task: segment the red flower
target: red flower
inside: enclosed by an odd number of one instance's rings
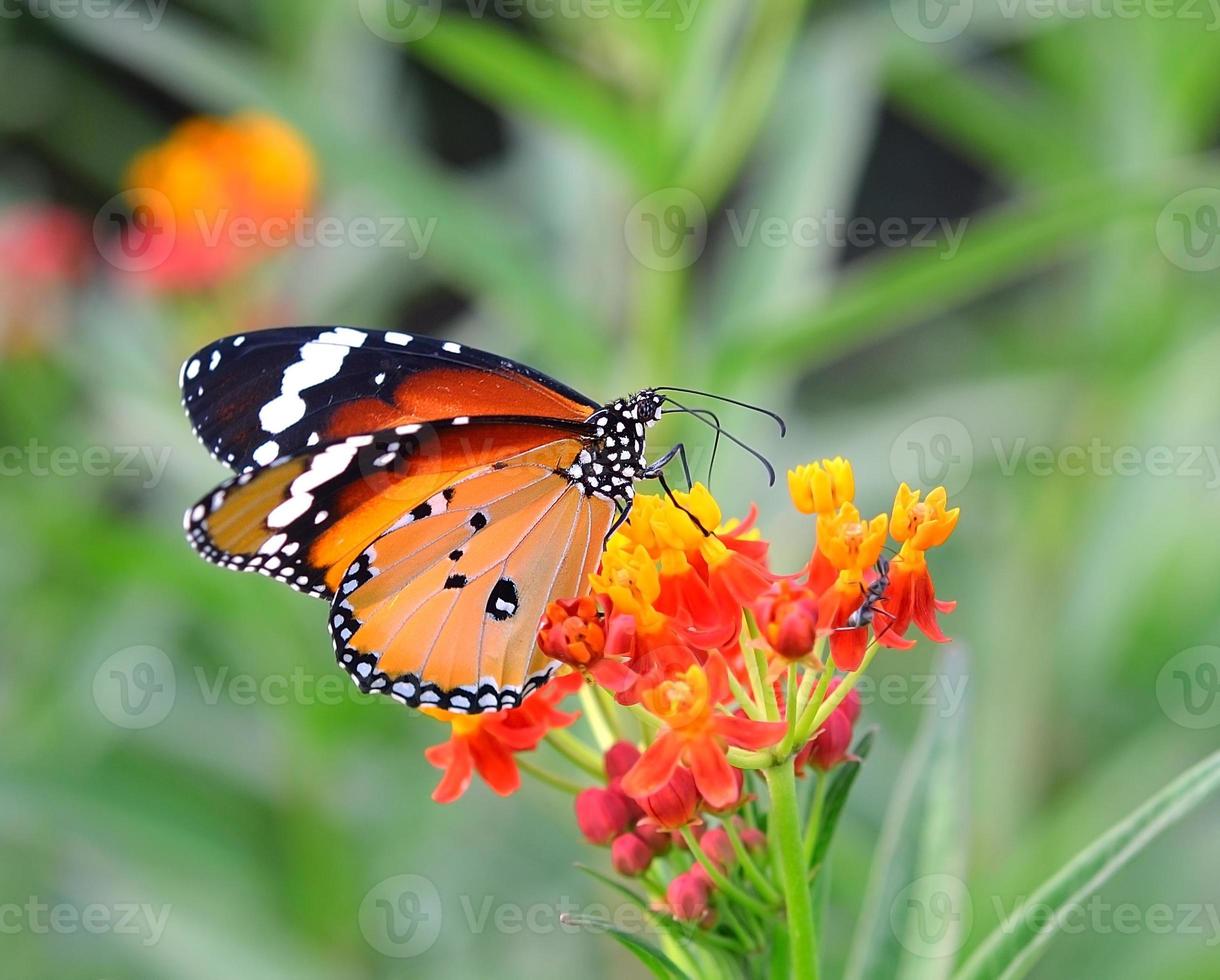
[[[726,700],[728,692],[724,663],[717,657],[712,657],[706,666],[692,665],[683,670],[656,670],[640,681],[640,696],[643,706],[667,725],[622,781],[623,790],[636,799],[657,791],[669,780],[682,761],[688,765],[701,795],[712,809],[722,809],[735,802],[740,794],[739,784],[725,753],[726,744],[748,749],[761,749],[776,744],[786,732],[786,723],[755,721],[717,711],[716,707]]]
[[[877,633],[878,643],[894,647],[908,645],[902,638],[912,622],[930,639],[937,642],[948,642],[936,620],[936,612],[951,613],[957,603],[937,600],[926,560],[926,550],[944,543],[956,526],[960,509],[947,510],[947,496],[943,487],[936,488],[921,502],[919,491],[912,491],[904,482],[897,491],[891,521],[891,533],[902,545],[899,554],[890,564],[890,582],[881,606],[892,619],[889,628]]]
[[[628,798],[618,791],[595,787],[586,789],[576,796],[574,804],[577,823],[582,833],[589,842],[598,845],[608,844],[632,824],[632,814]]]
[[[718,827],[706,832],[700,840],[700,846],[705,856],[723,872],[731,868],[736,864],[737,858],[728,834],[723,828]]]
[[[634,877],[644,874],[648,869],[654,856],[652,848],[636,834],[628,833],[614,839],[611,849],[611,862],[616,871],[626,876]]]
[[[510,795],[520,786],[520,775],[513,757],[513,753],[534,750],[549,730],[571,724],[579,715],[561,712],[556,707],[557,702],[581,686],[580,675],[570,674],[551,680],[519,707],[499,712],[468,715],[428,708],[419,709],[425,714],[451,725],[452,733],[449,741],[425,749],[425,756],[432,765],[445,771],[431,797],[441,803],[452,802],[462,796],[476,771],[498,795]]]
[[[675,877],[669,884],[666,891],[666,901],[671,914],[675,919],[685,922],[699,922],[708,914],[710,897],[712,889],[706,874],[699,865],[689,871]]]
[[[634,636],[634,621],[628,616],[613,616],[610,627],[595,597],[585,596],[579,598],[558,600],[549,604],[539,631],[538,646],[548,657],[587,673],[608,690],[621,693],[635,683],[636,675],[626,665],[613,658],[613,650],[620,654],[630,650]]]
[[[700,799],[693,776],[690,771],[679,767],[674,769],[668,781],[650,793],[636,795],[632,797],[645,813],[647,821],[657,827],[673,830],[686,826],[695,818]]]
[[[801,659],[813,650],[818,622],[818,594],[807,586],[796,586],[788,580],[781,580],[754,604],[755,616],[765,639],[775,652],[788,659]]]

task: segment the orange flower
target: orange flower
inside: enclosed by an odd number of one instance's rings
[[[857,669],[862,661],[867,647],[867,628],[844,629],[850,615],[864,602],[866,577],[882,552],[886,539],[887,517],[881,514],[869,521],[863,521],[856,507],[850,503],[843,503],[833,515],[825,514],[818,517],[818,550],[837,575],[833,583],[822,594],[819,601],[819,632],[829,634],[830,652],[837,667],[849,671]]]
[[[564,697],[578,689],[582,681],[580,674],[566,674],[550,681],[523,702],[521,706],[500,712],[466,715],[425,707],[420,712],[452,726],[449,741],[428,748],[424,755],[432,765],[445,771],[431,797],[438,803],[453,802],[464,794],[476,771],[498,795],[506,796],[516,791],[521,782],[513,753],[533,750],[551,729],[564,727],[572,723],[579,715],[560,712],[555,706]]]
[[[740,631],[741,607],[757,598],[775,579],[767,566],[767,545],[752,527],[753,511],[745,522],[732,521],[722,525],[720,507],[705,486],[698,484],[688,492],[676,492],[673,497],[643,494],[636,498],[630,517],[609,542],[600,575],[593,577],[593,589],[609,596],[615,609],[635,614],[641,633],[654,635],[668,627],[678,640],[706,649],[731,643]],[[635,586],[627,591],[614,591],[615,580]],[[652,569],[645,573],[643,566],[651,561]]]
[[[314,198],[317,176],[312,151],[299,135],[282,121],[263,114],[245,113],[227,119],[193,118],[175,128],[164,142],[141,153],[131,162],[125,181],[134,229],[143,237],[137,246],[148,261],[140,266],[144,281],[157,288],[196,289],[211,286],[247,269],[274,247],[289,244]]]
[[[684,669],[657,669],[641,680],[640,697],[642,705],[666,726],[622,780],[623,791],[637,799],[649,797],[668,782],[681,761],[687,763],[699,791],[712,809],[723,809],[739,798],[739,784],[725,753],[725,745],[757,750],[776,744],[786,732],[785,722],[757,722],[715,710],[727,699],[728,691],[724,665],[718,656],[712,656],[705,667],[694,664]]]
[[[913,491],[903,482],[896,494],[891,523],[892,536],[901,543],[900,552],[890,564],[890,583],[880,607],[892,618],[890,627],[878,633],[878,642],[887,646],[907,645],[902,638],[912,622],[930,639],[939,642],[948,642],[937,622],[936,612],[952,612],[957,603],[936,599],[934,587],[926,561],[926,550],[944,544],[956,526],[960,509],[947,510],[947,494],[943,487],[936,488],[921,501],[919,491]]]
[[[538,644],[542,652],[553,659],[587,673],[608,690],[618,693],[626,690],[635,683],[636,676],[627,665],[614,658],[629,653],[633,648],[635,623],[630,616],[615,614],[610,625],[594,597],[585,596],[580,598],[554,601],[548,606],[539,633]]]

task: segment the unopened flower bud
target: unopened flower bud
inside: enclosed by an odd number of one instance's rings
[[[577,822],[581,832],[590,843],[601,845],[609,844],[614,838],[629,827],[631,820],[631,815],[622,794],[604,788],[594,787],[583,791],[575,798],[575,810]]]
[[[666,891],[666,900],[671,913],[675,919],[685,922],[698,922],[707,914],[710,894],[710,889],[703,878],[694,874],[693,870],[675,877],[669,884]]]
[[[649,845],[633,832],[615,837],[611,847],[611,864],[621,874],[631,877],[639,876],[648,870],[654,855]]]

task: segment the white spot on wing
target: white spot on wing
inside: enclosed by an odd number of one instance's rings
[[[463,350],[460,344],[452,342],[447,342],[442,345],[442,349],[447,352],[454,353],[459,353]]]
[[[305,343],[300,350],[300,359],[287,367],[281,380],[281,394],[264,405],[259,412],[260,423],[265,432],[278,433],[304,418],[306,406],[301,396],[302,392],[335,376],[339,371],[349,349],[363,345],[367,335],[361,331],[341,327],[323,333],[315,340]]]
[[[391,331],[385,334],[385,340],[389,343],[404,346],[408,344],[413,340],[412,336],[404,333]]]
[[[264,466],[268,465],[277,458],[279,451],[278,443],[274,440],[269,440],[257,447],[252,456],[254,462]]]

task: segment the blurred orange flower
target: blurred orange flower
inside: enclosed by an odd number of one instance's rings
[[[130,164],[124,184],[141,253],[156,258],[140,267],[141,280],[157,288],[190,290],[208,287],[242,272],[265,257],[270,250],[289,243],[313,202],[318,178],[313,153],[302,137],[284,122],[264,114],[246,113],[223,119],[202,117],[189,120],[173,130],[165,141],[141,153]]]

